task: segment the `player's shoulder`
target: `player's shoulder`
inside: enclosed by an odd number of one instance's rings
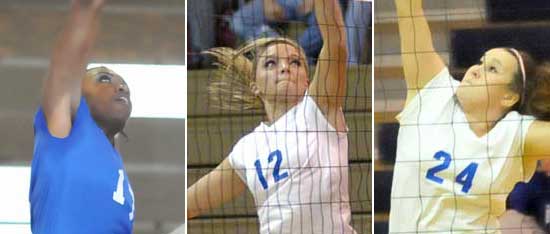
[[[233,146],[228,156],[229,159],[231,164],[234,169],[241,168],[245,167],[247,160],[248,162],[247,158],[248,153],[252,150],[249,149],[254,149],[255,146],[256,148],[255,142],[253,139],[254,132],[250,132],[239,138]]]
[[[522,122],[523,126],[522,125],[524,136],[524,138],[527,144],[535,142],[535,143],[544,142],[546,138],[547,140],[548,135],[548,131],[550,128],[550,121],[541,120],[533,118],[524,118]]]
[[[89,130],[89,127],[95,124],[85,97],[84,96],[80,98],[80,102],[76,112],[72,118],[72,124],[71,129],[69,133],[66,137],[62,138],[54,137],[50,132],[48,124],[46,119],[47,117],[42,106],[39,106],[35,114],[34,119],[34,130],[35,136],[46,136],[46,139],[53,139],[60,140],[72,138],[74,136],[79,134],[73,133],[84,130]]]
[[[528,120],[532,120],[532,129],[543,129],[545,130],[550,129],[550,121],[537,119],[536,119],[533,118]]]
[[[258,128],[260,127],[258,126],[252,131],[246,133],[241,137],[240,137],[234,145],[233,147],[233,151],[244,149],[245,149],[254,145],[256,145],[254,138],[255,138],[255,133],[256,135],[259,131]]]

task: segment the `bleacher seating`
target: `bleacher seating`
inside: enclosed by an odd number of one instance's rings
[[[486,6],[488,10],[488,19],[493,22],[527,21],[550,20],[550,1],[544,0],[508,0],[504,1],[500,0],[486,0]]]

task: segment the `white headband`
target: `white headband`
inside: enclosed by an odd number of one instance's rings
[[[526,77],[524,65],[523,60],[520,54],[516,49],[512,48],[510,48],[510,52],[511,50],[517,58],[522,76],[523,86],[521,94],[521,97],[520,106],[522,106],[524,101],[525,96],[526,82]]]

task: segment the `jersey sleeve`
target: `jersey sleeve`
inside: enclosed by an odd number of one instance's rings
[[[246,165],[244,161],[242,149],[241,144],[242,146],[242,139],[238,142],[237,142],[228,156],[228,159],[230,164],[232,168],[235,172],[241,179],[244,183],[246,183],[246,179],[245,175]]]
[[[88,106],[86,101],[83,96],[80,100],[79,106],[72,125],[71,130],[67,138],[69,138],[74,135],[74,132],[79,131],[84,126],[94,121],[90,114]],[[43,138],[63,140],[60,138],[58,138],[52,135],[51,134],[48,128],[46,119],[45,114],[42,107],[39,107],[35,116],[34,121],[34,130],[35,138]]]
[[[450,74],[446,67],[441,71],[417,93],[415,97],[410,101],[396,117],[399,122],[416,122],[419,118],[420,114],[438,115],[447,110],[447,106],[450,102],[454,102],[454,96],[459,83]]]

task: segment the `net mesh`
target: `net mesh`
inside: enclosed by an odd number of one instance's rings
[[[349,204],[351,212],[350,223],[357,233],[371,233],[371,227],[371,129],[371,84],[370,47],[371,41],[370,2],[360,1],[369,7],[342,1],[344,8],[343,17],[349,12],[350,21],[346,21],[346,28],[355,30],[351,37],[355,40],[356,55],[349,64],[346,76],[347,86],[343,99],[343,108],[348,130],[347,135],[348,141],[347,166],[339,163],[334,166],[328,166],[312,162],[301,164],[285,164],[285,160],[293,160],[286,156],[285,152],[299,151],[290,144],[278,149],[282,154],[282,163],[278,175],[283,178],[277,184],[271,175],[276,166],[277,149],[270,149],[271,154],[258,156],[266,158],[257,166],[252,165],[240,170],[248,181],[253,181],[256,185],[256,191],[251,191],[251,185],[240,195],[217,208],[205,212],[188,222],[188,233],[260,233],[260,219],[257,213],[259,209],[268,208],[273,212],[283,215],[290,215],[286,225],[292,225],[291,233],[305,233],[311,229],[332,234],[335,223],[339,222],[345,214],[345,204]],[[215,108],[221,98],[228,98],[236,103],[238,99],[222,96],[216,99],[209,97],[208,86],[214,82],[219,81],[220,76],[212,64],[216,61],[212,57],[201,55],[200,52],[210,48],[223,46],[236,49],[249,39],[245,34],[257,29],[260,33],[256,36],[269,36],[278,35],[295,40],[303,47],[306,55],[315,54],[316,39],[315,34],[310,31],[311,17],[290,17],[290,10],[286,11],[287,17],[268,24],[269,29],[249,26],[244,29],[234,28],[256,19],[257,14],[242,12],[259,1],[227,1],[219,6],[210,1],[189,1],[188,6],[189,17],[188,28],[189,35],[188,58],[190,69],[188,73],[188,186],[192,185],[206,174],[220,169],[215,169],[234,149],[238,141],[253,131],[262,121],[266,121],[266,114],[263,108],[249,109],[244,105],[223,109]],[[286,191],[283,186],[292,180],[290,194],[281,194],[271,203],[256,204],[255,200],[262,200],[252,194],[262,194],[262,176],[268,189],[276,186],[275,190]],[[319,130],[309,133],[310,141],[324,141],[327,137],[321,126],[314,126]],[[345,191],[329,192],[335,188],[348,188],[347,201],[340,201],[336,198],[320,200],[315,197],[343,195]],[[344,177],[334,183],[322,182],[325,174],[344,175],[340,171],[345,171],[349,176],[347,182]],[[298,142],[302,142],[299,130],[275,130],[276,134],[296,138]],[[316,210],[315,206],[338,206],[341,213],[336,215],[322,208],[320,213],[303,214]],[[309,64],[311,78],[315,70],[316,56],[308,56],[305,62]],[[297,147],[311,151],[322,151],[329,146],[323,145],[313,148],[303,144]],[[307,207],[301,214],[294,213],[281,214],[290,207],[294,208]],[[319,119],[305,119],[309,125],[321,125]],[[309,193],[296,194],[297,187],[308,187]],[[296,5],[301,1],[279,1],[281,5]],[[207,197],[190,197],[187,202],[194,199],[198,202],[211,199]],[[323,155],[312,153],[311,161],[319,160]],[[288,200],[297,201],[289,196],[300,196],[297,202],[288,204]],[[264,217],[264,222],[274,225],[272,219]],[[267,138],[273,132],[267,131],[262,133]],[[254,146],[248,146],[249,151],[255,151]],[[341,148],[337,147],[333,154],[339,153]],[[329,187],[322,187],[318,184],[329,184]],[[252,179],[249,171],[256,172]],[[245,54],[246,58],[252,58],[252,54]],[[299,174],[305,178],[301,179],[294,176]],[[239,90],[236,83],[233,90]],[[252,155],[252,162],[257,159]]]
[[[521,125],[530,122],[525,118],[513,119],[508,116],[503,118],[487,135],[479,137],[477,144],[467,144],[477,137],[468,134],[475,122],[455,118],[468,110],[457,91],[461,79],[471,74],[466,71],[477,63],[489,72],[490,62],[480,58],[491,48],[508,47],[526,51],[539,60],[547,60],[547,45],[535,42],[544,37],[549,18],[541,12],[549,12],[548,3],[544,1],[512,1],[508,2],[488,0],[451,1],[445,0],[398,0],[375,2],[374,60],[375,64],[374,75],[374,126],[376,133],[374,152],[375,195],[374,233],[492,233],[499,229],[504,233],[513,233],[545,229],[545,200],[526,196],[541,197],[548,190],[537,181],[519,185],[531,188],[530,192],[523,191],[514,183],[529,179],[535,166],[521,164],[522,147],[501,143],[512,137],[516,143],[525,141],[526,128]],[[420,79],[430,68],[426,58],[434,51],[438,54],[450,71],[450,75],[431,83],[412,82],[407,86],[404,77],[402,58],[415,58],[409,65],[413,71],[408,79]],[[406,21],[409,16],[398,17],[396,3],[400,3],[404,6],[414,2],[423,4],[424,16],[431,31],[431,36],[422,31],[421,14],[409,9],[415,20]],[[516,194],[517,202],[524,204],[529,200],[532,207],[519,211],[539,213],[530,217],[522,217],[520,213],[506,213],[498,224],[498,217],[507,209],[515,209],[508,196],[511,191]],[[487,93],[504,84],[485,84],[473,85],[468,97],[494,97]],[[407,91],[424,93],[407,105],[408,113],[402,113],[401,126],[395,117],[404,109]],[[410,27],[409,36],[400,35],[398,21]],[[445,113],[434,106],[438,99],[450,106]],[[403,37],[412,40],[410,48],[401,49]],[[490,113],[484,105],[477,105],[477,111],[485,113]],[[517,133],[501,131],[502,126],[517,129]],[[433,49],[422,43],[429,38],[433,39]],[[477,150],[469,152],[462,149],[470,147]],[[509,150],[498,150],[509,146]]]

